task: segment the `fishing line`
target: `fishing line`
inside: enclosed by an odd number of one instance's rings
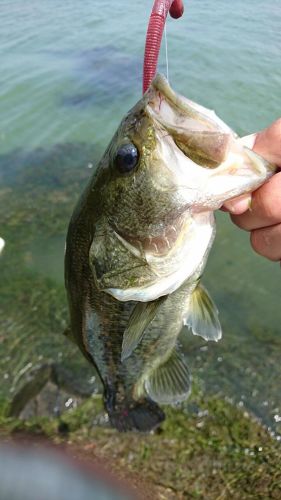
[[[169,82],[169,70],[168,53],[168,49],[167,32],[167,23],[166,21],[164,28],[164,32],[165,48],[166,66],[166,74],[168,82]]]

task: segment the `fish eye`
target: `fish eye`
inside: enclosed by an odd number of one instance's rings
[[[137,147],[132,143],[126,143],[119,147],[117,151],[114,159],[114,163],[116,167],[120,173],[127,173],[133,170],[137,166],[139,159],[139,153]]]

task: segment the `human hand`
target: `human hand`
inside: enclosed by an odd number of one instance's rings
[[[273,176],[270,180],[250,195],[247,195],[231,200],[225,204],[224,208],[230,212],[232,221],[239,227],[251,233],[250,238],[253,249],[259,254],[273,261],[277,261],[281,260],[281,171]],[[256,134],[253,150],[265,158],[265,159],[281,168],[281,118],[274,122],[266,129]]]

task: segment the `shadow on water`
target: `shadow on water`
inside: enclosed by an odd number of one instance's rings
[[[142,60],[138,57],[127,54],[117,49],[111,45],[85,50],[71,56],[74,60],[73,83],[78,92],[64,95],[61,100],[62,106],[81,107],[86,107],[93,105],[101,107],[110,102],[120,102],[121,99],[131,94],[132,90],[129,89],[141,88],[142,66]]]
[[[67,187],[68,183],[72,183],[83,178],[89,178],[89,173],[88,169],[96,165],[102,153],[96,145],[91,145],[84,143],[66,143],[62,144],[56,144],[49,149],[45,148],[38,148],[33,151],[26,151],[21,148],[0,156],[0,180],[2,186],[15,187],[24,190],[27,185],[29,190],[37,187],[41,187],[47,190],[53,187]]]
[[[76,91],[66,93],[61,97],[60,104],[63,106],[82,108],[94,105],[95,109],[106,106],[108,107],[108,103],[115,104],[120,104],[120,100],[125,99],[132,96],[135,101],[136,88],[141,91],[142,85],[142,69],[143,61],[141,57],[125,53],[112,45],[105,45],[107,46],[93,48],[70,54],[69,55],[73,61],[72,84]],[[158,69],[165,74],[166,69],[161,63]]]

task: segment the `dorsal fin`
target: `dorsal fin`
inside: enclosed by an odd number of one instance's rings
[[[156,300],[151,302],[138,302],[133,310],[129,319],[127,327],[124,332],[122,345],[122,349],[121,360],[122,362],[130,356],[139,343],[143,337],[145,330],[149,324],[154,318],[160,308],[167,298],[167,296],[163,296]]]
[[[184,324],[190,327],[194,335],[199,335],[209,342],[209,340],[216,341],[220,340],[222,336],[222,332],[220,322],[218,316],[218,311],[215,305],[207,291],[202,285],[198,284],[193,292],[190,300],[188,314],[184,320]]]
[[[173,404],[186,400],[190,392],[191,378],[184,358],[178,353],[174,348],[168,360],[155,369],[145,382],[145,388],[151,399],[161,404]]]

